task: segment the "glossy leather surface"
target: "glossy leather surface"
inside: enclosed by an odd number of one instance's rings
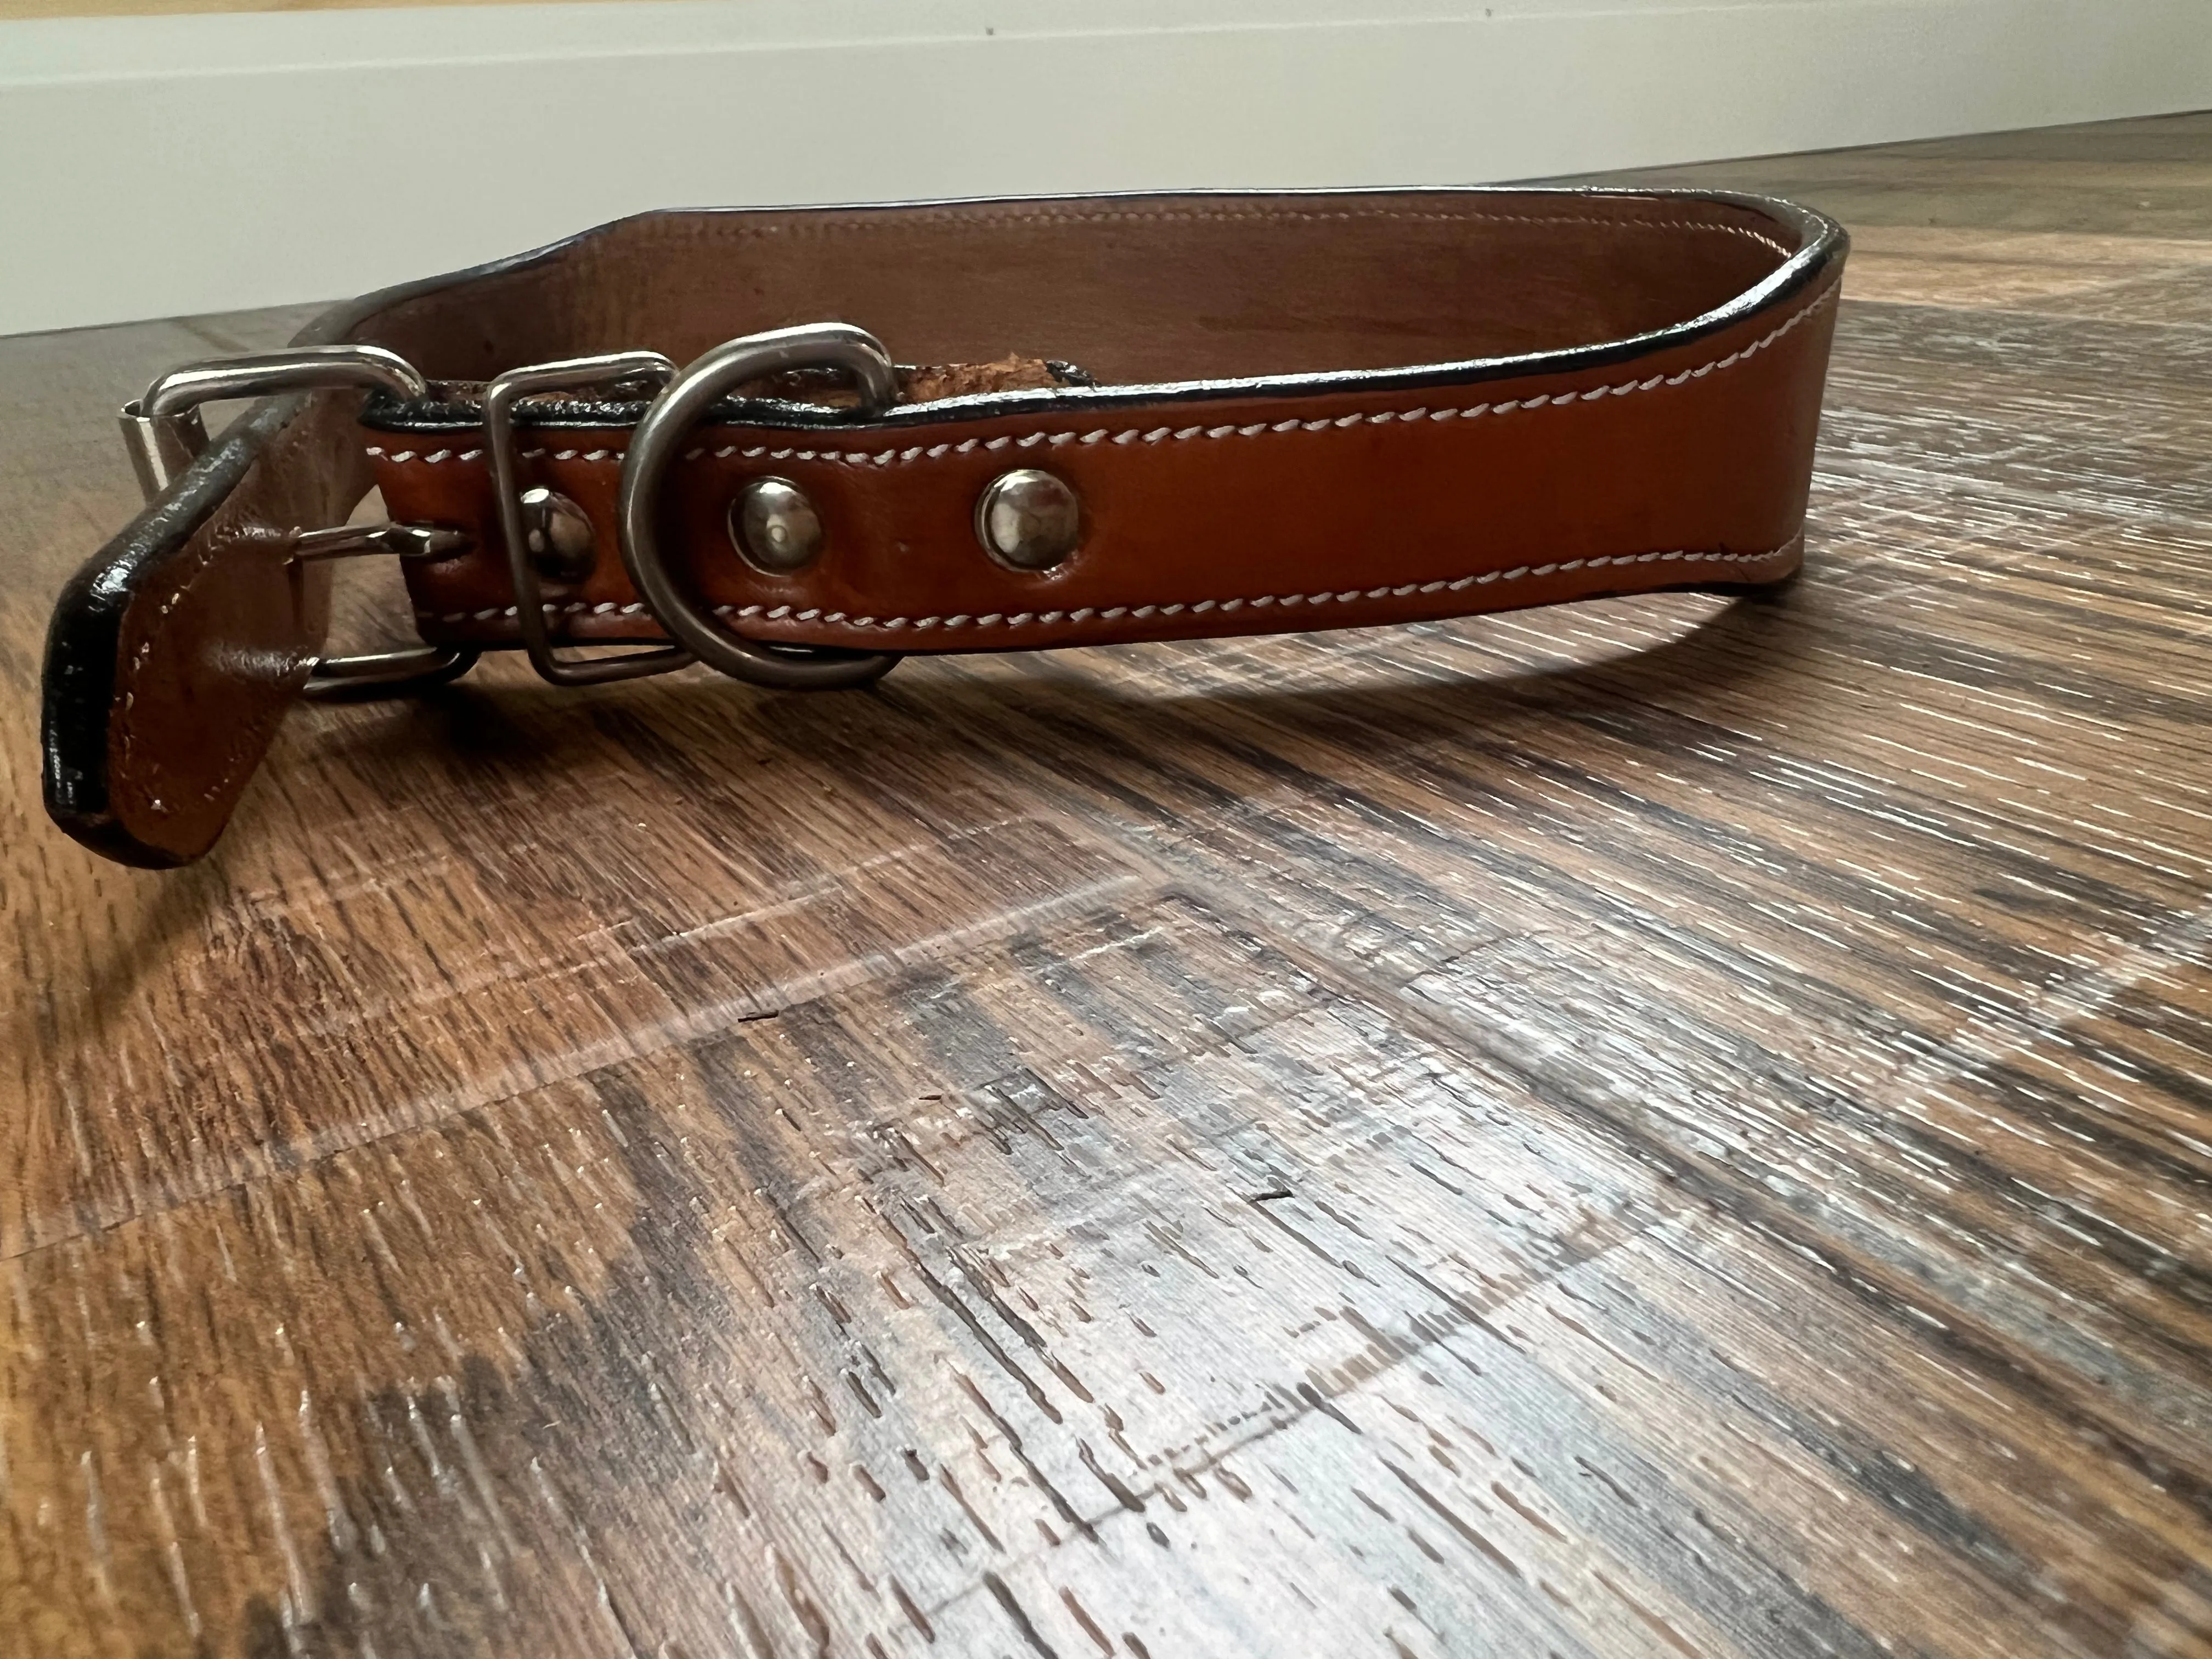
[[[80,840],[132,863],[182,863],[213,843],[321,641],[323,592],[283,557],[292,532],[341,520],[373,480],[393,518],[469,530],[469,554],[407,570],[419,630],[435,643],[506,646],[518,636],[471,386],[517,363],[646,347],[684,361],[733,335],[830,319],[869,328],[901,362],[951,366],[915,383],[927,395],[863,423],[835,409],[757,399],[725,406],[692,435],[668,474],[663,534],[679,575],[739,633],[761,640],[900,652],[1005,649],[1319,628],[1453,616],[1628,591],[1771,584],[1796,569],[1844,239],[1831,222],[1784,204],[1732,198],[1575,191],[1426,191],[1103,198],[645,216],[511,262],[356,302],[303,336],[387,345],[443,384],[428,401],[356,411],[352,393],[266,404],[182,478],[64,594],[50,641],[46,750],[49,807]],[[557,638],[577,641],[665,638],[628,580],[613,538],[614,499],[635,405],[538,404],[522,411],[520,477],[578,501],[599,534],[592,574],[546,596]],[[1073,559],[1041,574],[995,564],[976,543],[973,508],[989,480],[1018,465],[1056,472],[1082,500],[1084,538]],[[767,575],[737,556],[724,523],[743,484],[769,473],[800,485],[825,524],[823,556],[796,575]],[[1094,385],[1045,384],[989,365],[1073,362]]]

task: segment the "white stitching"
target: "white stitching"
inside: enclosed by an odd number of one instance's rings
[[[704,228],[712,239],[738,239],[946,228],[966,229],[1049,223],[1170,222],[1322,222],[1383,219],[1412,222],[1490,223],[1531,226],[1594,225],[1610,229],[1635,228],[1701,231],[1729,234],[1752,240],[1788,258],[1798,252],[1750,227],[1717,221],[1651,219],[1594,216],[1528,216],[1472,211],[1416,211],[1376,208],[1337,210],[1252,209],[1104,210],[1080,213],[908,214],[892,219],[861,218],[798,223],[748,223],[742,220],[714,222]],[[685,239],[696,234],[701,227],[687,223],[673,228]]]
[[[1322,605],[1467,589],[1469,586],[1521,582],[1574,570],[1666,562],[1748,565],[1766,562],[1793,550],[1795,540],[1778,548],[1758,553],[1729,553],[1683,550],[1607,556],[1481,573],[1391,588],[1252,597],[1080,610],[1066,613],[1066,620],[1079,621],[1095,614],[1104,621],[1127,615],[1139,617],[1275,605]],[[829,612],[821,620],[860,629],[980,626],[1021,627],[1060,621],[1061,611],[1030,613],[847,618],[841,612]],[[439,614],[417,609],[417,618],[447,624],[516,617],[516,606],[505,609]],[[647,608],[640,603],[620,606],[545,604],[548,615],[612,611],[623,615],[644,615]],[[786,605],[765,612],[760,605],[739,606],[714,606],[717,614],[744,618],[764,615],[773,619],[787,611]]]
[[[1839,290],[1834,288],[1768,334],[1723,358],[1672,374],[1590,389],[1455,409],[1413,408],[1266,425],[1133,428],[1121,431],[1034,434],[1018,441],[1025,446],[1042,437],[1055,443],[1073,436],[1087,444],[1106,437],[1119,444],[1255,438],[1297,429],[1314,431],[1425,418],[1432,421],[1504,414],[1678,386],[1740,364],[1784,337],[1832,302]],[[769,452],[770,459],[796,458],[855,465],[898,465],[917,458],[917,451],[851,452],[781,449]],[[623,450],[605,449],[581,453],[569,449],[554,453],[554,459],[619,460]],[[424,456],[408,450],[391,454],[373,447],[367,453],[395,462],[438,463],[447,452]],[[1003,436],[986,441],[972,438],[950,447],[955,453],[1003,447],[1014,440]],[[947,446],[938,445],[920,454],[931,459],[945,452]],[[542,457],[547,451],[522,451],[524,459]],[[482,453],[470,450],[451,459],[472,459]],[[744,455],[757,456],[760,449],[746,449]]]

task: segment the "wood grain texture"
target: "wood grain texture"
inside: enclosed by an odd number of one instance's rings
[[[216,855],[173,876],[100,865],[43,823],[30,738],[45,607],[67,573],[131,507],[106,410],[163,362],[281,339],[296,319],[270,313],[0,341],[9,582],[0,591],[5,1006],[0,1008],[0,1649],[36,1656],[837,1655],[2179,1656],[2212,1653],[2212,118],[2197,117],[1693,170],[1698,180],[1791,191],[1856,231],[1803,582],[1778,603],[1671,597],[1386,631],[908,664],[872,694],[773,698],[701,674],[567,693],[502,663],[416,705],[301,709]],[[343,626],[365,643],[400,614],[389,572],[352,572]]]

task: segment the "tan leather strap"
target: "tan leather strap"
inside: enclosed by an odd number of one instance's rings
[[[322,641],[323,579],[287,556],[295,532],[341,521],[372,480],[392,519],[464,531],[468,551],[407,568],[418,629],[432,643],[511,646],[518,623],[477,399],[483,381],[520,364],[648,347],[682,363],[732,336],[833,319],[867,328],[903,363],[934,365],[874,419],[804,403],[738,401],[685,436],[657,500],[670,573],[733,632],[757,641],[900,653],[1018,649],[1437,618],[1624,592],[1772,584],[1796,570],[1844,237],[1830,221],[1779,203],[1663,192],[1428,191],[1094,198],[645,216],[508,263],[370,298],[322,319],[303,338],[387,346],[433,379],[430,396],[403,401],[326,393],[262,405],[197,464],[63,596],[49,658],[48,796],[57,818],[90,845],[134,862],[179,863],[210,846]],[[550,399],[518,408],[517,474],[580,505],[598,541],[588,575],[544,597],[555,636],[575,643],[665,638],[620,556],[616,494],[641,405]],[[974,526],[978,496],[1012,467],[1038,467],[1066,483],[1080,502],[1080,544],[1054,569],[1023,573],[987,557]],[[818,510],[823,551],[796,574],[768,574],[737,555],[726,522],[732,497],[767,473],[791,481]]]

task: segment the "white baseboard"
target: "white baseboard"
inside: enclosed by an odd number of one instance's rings
[[[1358,19],[1351,0],[624,0],[617,2],[0,22],[0,333],[336,297],[511,252],[647,206],[821,201],[1161,186],[1478,182],[2154,113],[2212,106],[2212,14],[2206,0],[1611,0],[1403,1],[1392,15]]]

